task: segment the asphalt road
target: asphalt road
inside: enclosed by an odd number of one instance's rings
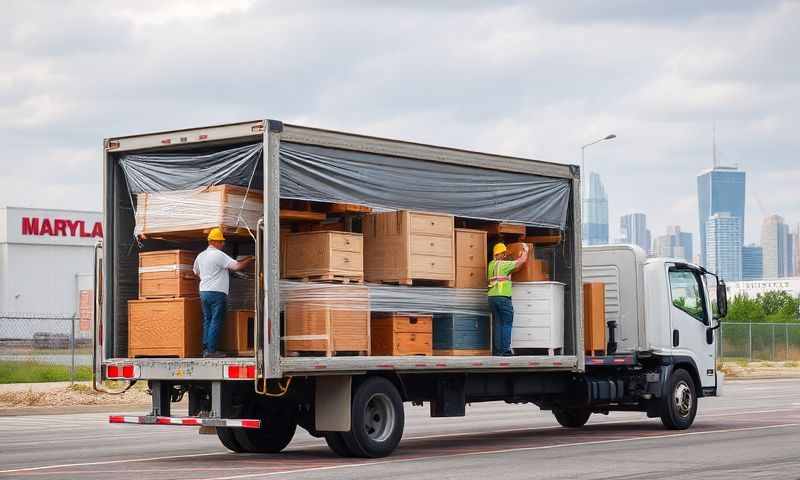
[[[701,400],[699,417],[691,430],[681,432],[665,431],[658,420],[647,419],[640,413],[625,413],[593,416],[588,426],[575,431],[558,427],[550,414],[529,405],[484,404],[468,407],[466,418],[430,419],[425,408],[407,406],[406,435],[397,452],[389,458],[374,460],[341,459],[333,455],[322,442],[299,429],[296,438],[282,455],[229,454],[214,436],[198,435],[195,427],[118,425],[106,424],[108,414],[97,413],[0,417],[0,478],[87,479],[129,479],[140,478],[221,480],[271,478],[314,479],[460,479],[552,479],[701,478],[705,480],[763,478],[800,479],[800,380],[729,381],[723,398]],[[139,414],[144,412],[113,412]]]

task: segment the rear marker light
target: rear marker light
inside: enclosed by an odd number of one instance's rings
[[[117,366],[111,365],[107,367],[106,372],[106,376],[109,377],[119,377],[119,369]]]
[[[169,138],[161,140],[161,143],[166,145],[171,144],[172,140]]]
[[[225,366],[225,374],[226,378],[233,379],[254,379],[256,371],[255,365],[251,364],[234,364]]]
[[[198,140],[206,140],[208,139],[208,135],[204,134],[198,136]]]
[[[117,141],[109,141],[107,145],[107,147],[109,150],[116,149],[120,147],[120,143]]]
[[[133,365],[124,365],[122,369],[122,376],[126,378],[130,378],[134,377],[134,369]]]

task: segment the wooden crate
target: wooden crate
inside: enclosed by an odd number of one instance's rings
[[[512,281],[522,282],[549,281],[548,265],[546,261],[534,258],[534,246],[528,243],[529,251],[529,256],[525,263],[520,269],[512,274]],[[512,258],[516,259],[522,250],[522,243],[513,243],[508,246],[508,251]]]
[[[489,315],[449,314],[433,314],[433,346],[435,355],[482,355],[491,353],[491,324]]]
[[[363,218],[364,245],[364,271],[366,281],[380,283],[396,283],[411,285],[418,281],[436,281],[450,287],[455,286],[454,237],[454,217],[450,215],[403,211],[370,214]]]
[[[433,354],[432,341],[432,316],[409,313],[376,313],[372,314],[371,322],[372,354],[378,356],[399,356],[420,355],[429,356]]]
[[[481,230],[465,229],[457,228],[455,231],[456,259],[456,273],[455,288],[487,288],[487,233]]]
[[[200,356],[202,348],[202,312],[199,298],[171,298],[167,299],[132,300],[128,302],[128,357],[177,357],[184,358]]]
[[[288,293],[285,314],[285,351],[287,356],[306,354],[329,356],[340,354],[353,354],[368,355],[370,350],[369,305],[369,290],[361,285],[327,285],[302,286],[296,294]]]
[[[605,309],[605,301],[604,297],[605,293],[604,283],[600,282],[583,284],[584,342],[584,348],[587,355],[604,355],[606,350],[606,332]]]
[[[301,278],[313,280],[346,280],[362,282],[364,277],[363,260],[363,239],[361,234],[335,231],[288,233],[285,239],[285,268],[284,277],[289,278]]]
[[[232,310],[227,312],[227,316],[223,325],[217,349],[238,356],[251,356],[254,352],[254,331],[255,311],[251,310]]]
[[[185,250],[167,250],[163,251],[139,252],[139,299],[155,298],[198,297],[199,280],[192,271],[193,264],[197,253]]]
[[[247,227],[254,231],[258,221],[263,215],[263,191],[228,185],[217,185],[204,188],[189,190],[154,192],[145,192],[137,194],[137,202],[135,235],[146,238],[185,239],[204,239],[212,228],[221,227],[227,236],[248,236]]]

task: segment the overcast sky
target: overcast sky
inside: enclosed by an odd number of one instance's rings
[[[600,173],[609,193],[611,233],[616,236],[621,213],[645,212],[654,237],[674,223],[694,233],[698,232],[696,174],[712,165],[712,125],[716,122],[719,160],[747,171],[746,241],[758,241],[763,214],[779,213],[792,223],[800,222],[800,136],[796,133],[800,120],[800,2],[758,1],[581,1],[521,2],[415,1],[392,8],[385,2],[277,2],[227,1],[45,2],[4,2],[0,24],[0,159],[4,168],[0,183],[0,205],[100,209],[100,151],[103,137],[260,118],[566,163],[580,163],[580,145],[614,132],[619,138],[587,148],[586,167]]]

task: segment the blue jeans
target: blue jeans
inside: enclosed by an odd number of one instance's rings
[[[227,295],[225,293],[216,291],[201,291],[200,295],[203,318],[203,332],[202,343],[204,352],[215,352],[216,350],[219,333],[223,323],[226,312]]]
[[[500,296],[489,296],[488,300],[493,319],[493,355],[511,354],[511,338],[514,314],[512,302],[510,297]]]

